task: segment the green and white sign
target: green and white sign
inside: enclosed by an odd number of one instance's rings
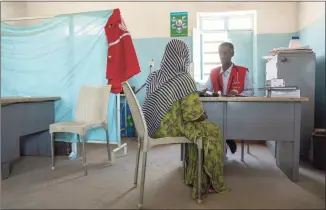
[[[188,12],[173,12],[171,13],[170,14],[170,36],[173,37],[181,37],[188,36]]]

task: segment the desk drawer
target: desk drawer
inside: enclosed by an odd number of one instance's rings
[[[49,125],[53,123],[54,123],[54,102],[50,101],[48,102],[26,103],[16,104],[20,106],[19,110],[20,114],[18,115],[19,119],[20,131],[20,136],[38,132],[49,129]]]
[[[293,141],[294,139],[293,131],[294,127],[295,119],[295,104],[287,102],[228,102],[227,107],[226,139],[260,140],[269,140],[273,141],[276,140]]]

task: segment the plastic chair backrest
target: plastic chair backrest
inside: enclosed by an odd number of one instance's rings
[[[78,98],[75,117],[75,121],[78,122],[92,123],[97,122],[104,122],[106,127],[108,123],[108,111],[109,97],[111,89],[111,85],[106,85],[104,86],[85,86],[81,87]]]
[[[123,82],[122,85],[128,103],[135,125],[138,135],[138,137],[142,138],[144,141],[144,145],[147,145],[147,138],[148,134],[146,122],[140,105],[133,91],[130,86],[127,82]]]

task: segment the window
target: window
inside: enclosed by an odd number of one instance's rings
[[[223,30],[225,27],[225,21],[222,19],[203,19],[201,24],[202,26],[202,30]]]
[[[228,28],[229,30],[246,29],[252,29],[253,27],[253,22],[251,17],[250,16],[248,17],[232,17],[228,19]]]
[[[205,33],[203,34],[203,38],[205,42],[210,42],[214,41],[217,42],[226,41],[227,39],[227,33],[225,32],[220,32],[216,33]]]
[[[205,42],[207,43],[203,43],[203,52],[208,53],[218,53],[218,46],[223,42],[210,43],[212,42]]]
[[[220,63],[220,61],[219,54],[217,53],[205,53],[204,51],[203,62],[206,63]]]
[[[215,68],[219,65],[221,64],[219,63],[210,63],[212,64],[208,64],[204,65],[203,70],[204,73],[203,73],[202,77],[204,81],[207,81],[208,78],[211,70]]]
[[[207,80],[208,77],[211,70],[221,64],[218,53],[218,46],[223,42],[227,41],[231,41],[229,35],[230,31],[253,31],[253,11],[244,11],[242,12],[213,13],[198,13],[198,28],[203,34],[201,41],[202,51],[202,69],[200,73],[201,80]]]

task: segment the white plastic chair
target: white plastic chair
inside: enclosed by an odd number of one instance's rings
[[[146,170],[147,156],[147,152],[153,147],[158,145],[175,144],[183,144],[187,143],[192,144],[192,142],[186,138],[182,137],[170,137],[154,139],[148,136],[147,125],[140,106],[138,101],[136,97],[128,83],[124,82],[122,85],[133,118],[138,135],[138,147],[136,159],[136,164],[134,178],[134,187],[137,187],[138,176],[139,162],[141,147],[143,154],[142,165],[141,178],[140,195],[139,199],[138,208],[142,208],[143,204],[144,192],[145,176]],[[202,143],[202,139],[197,139],[196,143],[198,150],[198,198],[197,202],[202,203],[201,187],[202,169],[202,150],[203,146]],[[185,177],[185,158],[183,158],[184,170],[184,179]]]
[[[71,122],[62,122],[51,124],[49,130],[51,137],[52,168],[53,171],[55,168],[54,138],[54,134],[60,132],[64,132],[77,134],[78,140],[78,148],[80,152],[80,141],[82,141],[83,155],[84,175],[87,176],[87,167],[85,145],[85,136],[88,130],[95,128],[102,127],[104,128],[106,134],[106,138],[108,157],[109,165],[111,165],[111,154],[109,142],[108,131],[108,110],[109,96],[111,89],[111,85],[104,86],[83,86],[80,90],[76,108],[75,121]]]

